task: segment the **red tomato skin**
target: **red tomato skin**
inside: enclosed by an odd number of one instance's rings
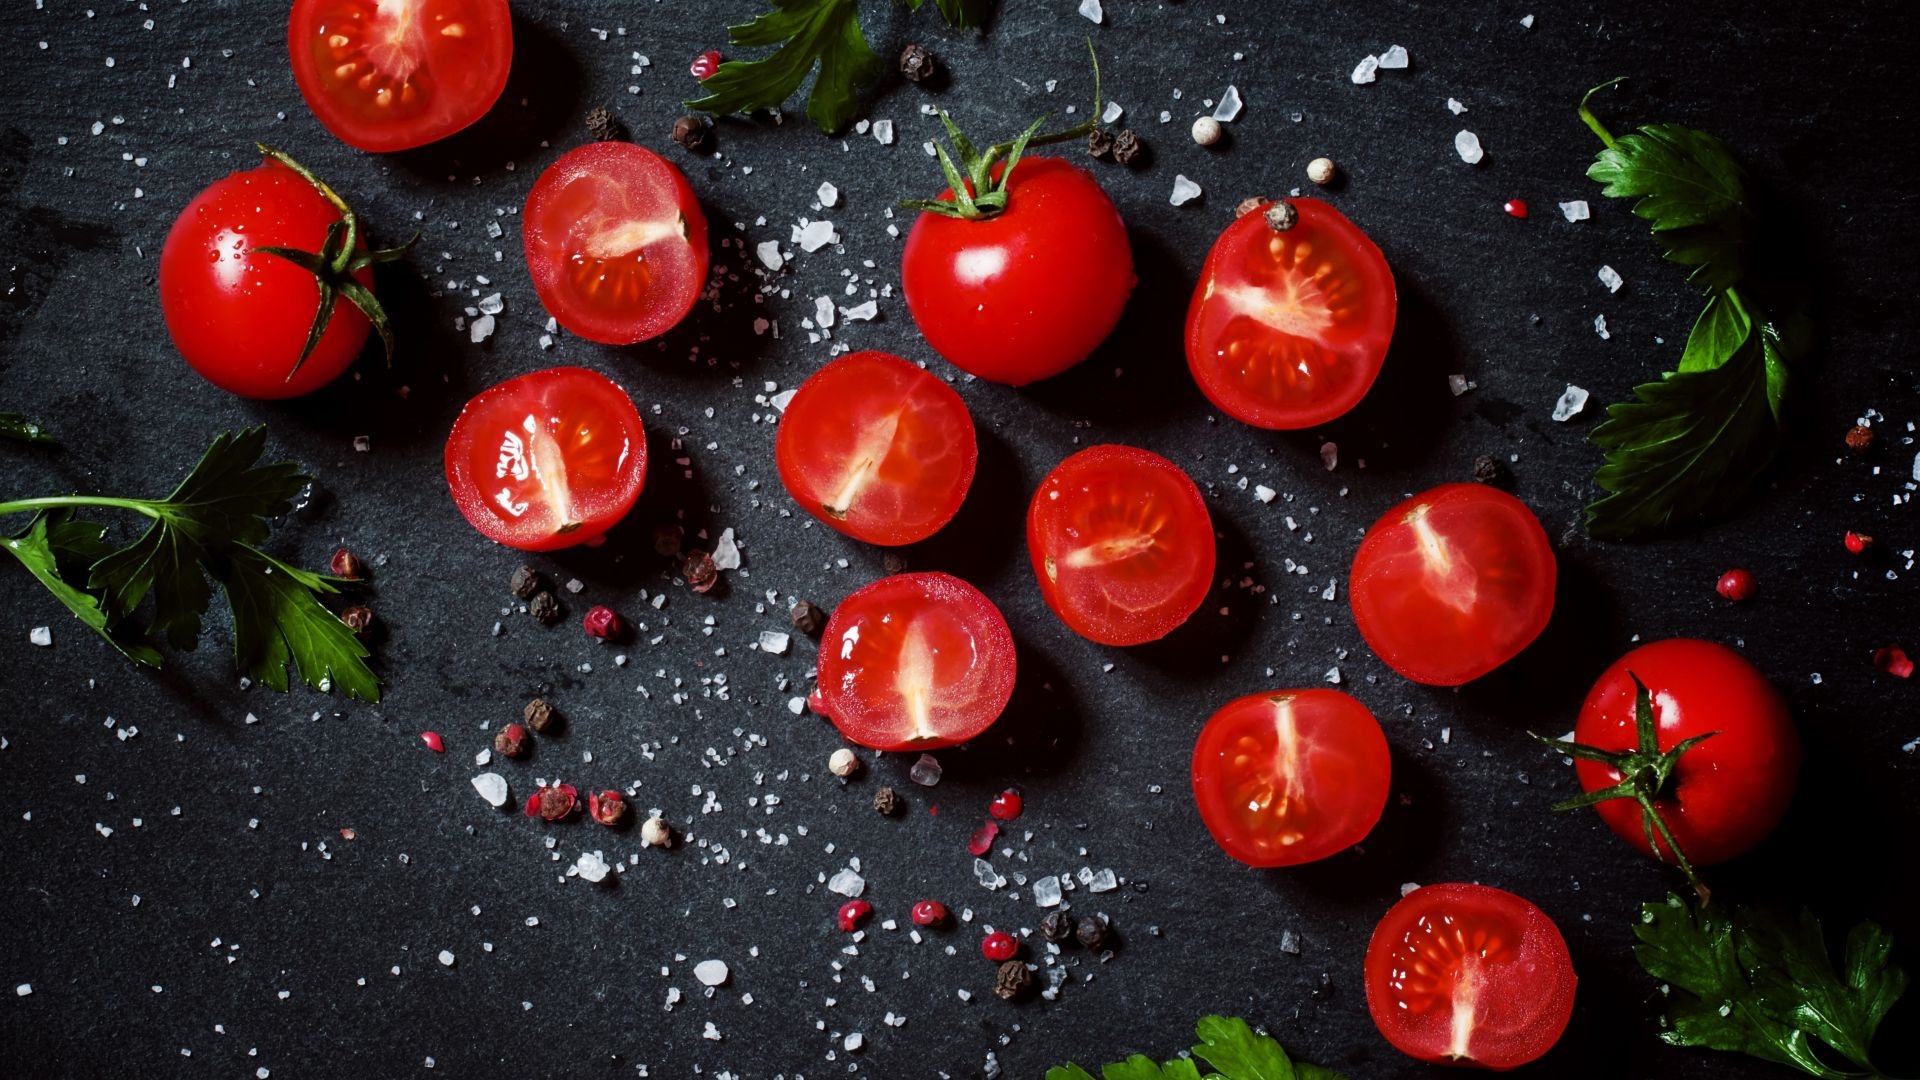
[[[1571,1017],[1578,982],[1564,938],[1552,920],[1533,903],[1506,891],[1478,884],[1449,883],[1419,887],[1391,907],[1375,928],[1366,953],[1363,976],[1370,1014],[1383,1037],[1404,1054],[1424,1062],[1507,1071],[1536,1060],[1556,1044]],[[1472,941],[1474,924],[1494,929],[1494,947],[1479,950],[1497,962],[1481,969],[1487,976],[1475,997],[1477,1022],[1465,1040],[1465,1054],[1458,1053],[1450,1023],[1451,1002],[1445,1015],[1432,1014],[1433,995],[1418,995],[1422,972],[1408,964],[1407,942],[1429,940],[1445,948],[1449,936],[1427,927],[1444,927],[1447,916]],[[1491,993],[1484,1009],[1477,1004]]]
[[[601,537],[630,511],[644,487],[647,467],[645,428],[627,392],[603,374],[576,367],[557,367],[528,373],[487,388],[468,402],[456,420],[445,449],[445,473],[452,498],[463,516],[483,535],[506,546],[529,551],[550,551],[576,546]],[[493,509],[487,492],[502,481],[487,475],[487,467],[499,458],[499,452],[474,443],[495,408],[511,405],[516,410],[544,407],[554,414],[584,397],[621,433],[622,443],[616,476],[585,496],[593,501],[592,513],[584,515],[578,527],[570,530],[518,530]]]
[[[309,358],[294,372],[320,302],[315,275],[280,256],[254,251],[255,246],[281,246],[318,253],[339,213],[308,181],[276,162],[268,161],[257,168],[235,172],[213,183],[188,203],[170,229],[161,252],[158,275],[162,310],[170,337],[186,362],[209,382],[239,396],[260,399],[285,399],[313,392],[339,376],[359,354],[372,327],[357,307],[343,299],[337,301],[326,330]],[[371,267],[354,274],[363,286],[373,287]]]
[[[368,61],[356,51],[342,53],[333,46],[328,26],[343,18],[357,24],[375,6],[374,0],[294,0],[288,19],[289,62],[301,95],[322,125],[339,140],[362,151],[381,153],[405,150],[434,142],[470,126],[488,112],[504,90],[512,62],[511,18],[506,0],[416,0],[420,9],[415,18],[425,30],[417,39],[428,52],[421,70],[434,89],[420,110],[396,123],[391,106],[359,105],[354,99],[369,97],[335,86],[335,71],[346,61],[364,68]],[[432,54],[452,41],[460,52],[435,63]],[[449,26],[460,26],[459,33],[446,33]]]
[[[851,743],[882,751],[929,750],[959,744],[980,735],[1000,716],[1011,697],[1016,679],[1016,654],[1012,636],[1003,615],[987,597],[967,582],[941,572],[893,574],[856,591],[835,609],[822,634],[818,668],[819,708]],[[963,715],[942,717],[950,723],[944,730],[915,732],[885,695],[898,678],[898,664],[862,651],[862,642],[870,649],[877,640],[931,609],[935,619],[964,627],[969,660],[965,672],[971,683]]]
[[[1253,867],[1295,866],[1329,857],[1362,841],[1383,814],[1390,788],[1391,762],[1389,748],[1379,723],[1359,701],[1337,690],[1316,688],[1258,693],[1236,699],[1217,711],[1204,727],[1196,743],[1192,764],[1193,792],[1205,826],[1222,849],[1234,859]],[[1233,784],[1233,756],[1241,741],[1275,729],[1274,713],[1286,705],[1288,730],[1316,756],[1297,764],[1308,788],[1282,800],[1303,805],[1302,837],[1292,842],[1265,842],[1244,828],[1245,788]]]
[[[659,155],[632,143],[616,140],[585,144],[563,155],[545,170],[529,193],[522,220],[527,267],[543,306],[571,333],[603,344],[630,345],[655,338],[679,324],[692,310],[705,286],[709,265],[708,226],[697,195],[683,173]],[[568,184],[612,173],[624,184],[666,184],[663,202],[671,201],[680,215],[690,264],[678,270],[682,276],[666,297],[648,298],[659,302],[607,311],[583,301],[568,279],[567,236],[550,235],[543,227],[548,205],[564,198]]]
[[[1371,239],[1330,204],[1314,198],[1289,198],[1298,216],[1294,228],[1281,235],[1331,247],[1351,272],[1357,314],[1328,332],[1330,346],[1351,369],[1324,399],[1293,406],[1253,398],[1214,370],[1223,363],[1213,354],[1231,316],[1215,308],[1227,301],[1216,295],[1223,286],[1259,286],[1243,264],[1262,257],[1261,247],[1276,237],[1259,209],[1240,216],[1220,235],[1209,252],[1190,303],[1184,336],[1190,370],[1203,394],[1219,409],[1249,425],[1274,430],[1291,430],[1318,426],[1347,413],[1363,399],[1377,378],[1391,340],[1397,316],[1397,286],[1384,255]]]
[[[940,378],[897,356],[868,350],[836,359],[807,378],[789,401],[776,433],[776,465],[786,490],[799,505],[823,523],[855,539],[883,546],[905,545],[924,540],[944,528],[961,507],[976,471],[978,453],[977,438],[969,411],[960,395]],[[907,487],[890,508],[882,491],[878,507],[866,508],[857,500],[840,516],[827,511],[825,504],[837,486],[827,470],[807,460],[809,448],[830,442],[840,447],[840,434],[849,427],[848,404],[868,390],[886,394],[899,409],[917,403],[916,415],[933,415],[933,427],[945,423],[947,432],[911,431],[890,446],[888,455],[876,466],[875,483]],[[924,477],[930,484],[915,488],[910,481]],[[943,434],[951,441],[942,445],[936,436]],[[943,466],[936,473],[929,464]]]
[[[1670,639],[1642,645],[1621,657],[1600,676],[1584,701],[1574,732],[1577,742],[1612,751],[1633,749],[1638,743],[1633,676],[1638,675],[1651,694],[1661,751],[1701,733],[1720,732],[1680,756],[1669,790],[1655,803],[1687,858],[1697,866],[1722,862],[1746,852],[1767,836],[1786,814],[1797,782],[1801,758],[1799,734],[1783,697],[1752,663],[1726,646],[1694,639]],[[1594,806],[1608,826],[1644,854],[1653,855],[1642,824],[1642,811],[1632,799],[1613,799]],[[1592,792],[1619,783],[1620,775],[1605,763],[1575,760],[1582,789]],[[1672,862],[1664,840],[1661,851]]]
[[[1529,508],[1512,496],[1484,484],[1443,484],[1395,505],[1369,529],[1354,557],[1347,596],[1358,628],[1373,652],[1402,676],[1427,685],[1458,686],[1487,674],[1523,651],[1544,630],[1552,615],[1558,566],[1543,527]],[[1497,546],[1492,553],[1461,552],[1477,586],[1483,579],[1493,588],[1492,616],[1506,616],[1507,626],[1491,626],[1395,579],[1393,571],[1405,565],[1404,538],[1397,535],[1417,513],[1447,522],[1459,513],[1477,510],[1499,525],[1490,532]],[[1447,655],[1416,656],[1422,651]]]
[[[1080,635],[1101,644],[1125,647],[1159,640],[1186,622],[1205,600],[1211,587],[1216,557],[1215,539],[1209,511],[1196,485],[1180,466],[1150,451],[1124,445],[1106,444],[1087,448],[1067,458],[1043,479],[1030,502],[1027,523],[1027,544],[1037,583],[1047,604],[1066,625]],[[1190,538],[1200,539],[1199,555],[1179,576],[1179,588],[1151,610],[1124,612],[1117,605],[1093,603],[1072,588],[1072,580],[1055,567],[1062,545],[1056,533],[1071,521],[1073,495],[1096,498],[1102,493],[1144,492],[1154,482],[1171,489],[1178,505],[1156,509],[1167,515],[1186,514]]]
[[[1008,209],[994,217],[967,221],[924,211],[912,226],[903,252],[902,285],[911,314],[925,339],[945,359],[981,379],[1019,386],[1056,375],[1086,359],[1114,329],[1136,280],[1126,226],[1114,204],[1089,173],[1059,158],[1023,157],[1007,187]]]

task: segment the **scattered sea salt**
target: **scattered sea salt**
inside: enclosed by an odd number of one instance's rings
[[[17,996],[22,997],[30,996],[33,992],[33,986],[29,983],[21,983],[16,986],[15,991]]]
[[[1353,70],[1350,76],[1351,82],[1355,84],[1366,84],[1374,82],[1380,65],[1378,57],[1370,54],[1363,58]]]
[[[1104,16],[1103,6],[1101,0],[1081,0],[1077,10],[1080,15],[1097,24],[1102,23]]]
[[[872,133],[878,143],[885,145],[893,144],[895,137],[893,120],[878,120],[873,123]]]
[[[784,632],[770,631],[761,631],[759,635],[759,645],[761,650],[775,655],[785,655],[790,645],[790,635]]]
[[[443,966],[450,967],[454,966],[456,961],[455,954],[448,950],[442,949],[438,955],[438,960]]]
[[[1566,421],[1583,410],[1589,396],[1588,391],[1575,385],[1569,384],[1555,406],[1551,417],[1556,421]]]
[[[1379,55],[1378,64],[1379,69],[1400,70],[1409,68],[1409,54],[1403,46],[1393,45]]]
[[[1609,340],[1611,336],[1604,314],[1596,315],[1593,323],[1596,334],[1603,340]]]
[[[485,772],[472,778],[472,785],[484,800],[496,808],[503,807],[508,799],[508,783],[502,776],[493,772]]]
[[[1236,119],[1243,107],[1242,100],[1236,86],[1230,84],[1223,93],[1212,114],[1213,119],[1223,122],[1230,122]]]
[[[1050,875],[1036,880],[1032,884],[1032,898],[1039,907],[1055,907],[1061,903],[1063,894],[1058,876]]]
[[[1299,938],[1292,929],[1283,929],[1278,948],[1282,953],[1290,955],[1298,955],[1300,951]]]
[[[818,188],[816,194],[821,205],[826,208],[832,208],[837,204],[839,197],[839,192],[836,186],[829,182],[823,181]]]
[[[974,876],[977,883],[990,890],[995,890],[1005,884],[1005,879],[998,874],[992,864],[983,859],[975,858],[973,865]]]
[[[817,325],[822,328],[829,328],[833,326],[835,321],[835,305],[832,298],[827,296],[816,297],[814,320]]]
[[[497,315],[503,313],[505,305],[502,294],[496,292],[477,301],[476,306],[481,313],[487,315]]]
[[[1531,29],[1534,24],[1534,17],[1531,13],[1521,17],[1520,24],[1524,29]]]
[[[826,886],[829,891],[841,896],[858,897],[864,892],[865,881],[862,876],[850,868],[843,868],[831,877]]]
[[[1085,883],[1089,891],[1095,893],[1104,893],[1113,891],[1119,886],[1114,871],[1109,868],[1104,868],[1094,873]]]
[[[1484,158],[1484,151],[1477,135],[1470,131],[1464,129],[1457,133],[1454,139],[1454,143],[1456,150],[1463,161],[1469,165],[1478,163]]]
[[[755,248],[756,255],[762,264],[769,270],[779,270],[785,262],[780,250],[780,246],[777,241],[769,240],[758,243]]]
[[[1462,396],[1477,385],[1470,381],[1462,374],[1453,374],[1448,376],[1448,382],[1450,391],[1453,396]]]
[[[30,629],[29,642],[35,646],[50,647],[53,643],[53,638],[50,626],[41,626]]]
[[[1101,122],[1107,124],[1116,123],[1124,113],[1124,108],[1119,102],[1110,100],[1105,104],[1101,116]]]
[[[850,308],[839,308],[840,315],[845,319],[851,321],[870,321],[876,317],[878,313],[877,301],[869,300]]]
[[[858,1052],[864,1045],[864,1035],[859,1032],[851,1032],[845,1036],[842,1042],[843,1049],[848,1052]]]
[[[720,986],[728,980],[730,972],[727,963],[718,959],[710,959],[699,962],[694,968],[694,976],[702,985],[711,987]]]
[[[1265,485],[1256,485],[1254,489],[1255,498],[1263,504],[1273,502],[1277,495],[1277,491]]]
[[[803,251],[811,253],[838,241],[839,237],[832,221],[811,221],[800,229],[799,243]]]
[[[1584,200],[1573,200],[1557,204],[1568,222],[1587,220],[1590,216],[1588,203]]]
[[[943,770],[940,761],[930,754],[922,753],[910,768],[909,777],[915,784],[926,787],[936,786],[941,780]]]
[[[722,570],[738,570],[742,565],[742,558],[732,527],[723,530],[716,543],[712,556],[716,568]]]
[[[1608,289],[1610,293],[1617,293],[1624,283],[1620,275],[1609,265],[1603,265],[1598,272],[1598,278]]]
[[[1464,113],[1468,110],[1466,106],[1458,100],[1451,97],[1447,99],[1446,105],[1450,112],[1455,115],[1459,115]]]
[[[611,868],[600,851],[583,852],[576,861],[574,869],[580,878],[592,883],[599,883],[608,878]]]
[[[1202,195],[1202,187],[1182,174],[1177,174],[1170,197],[1170,203],[1175,206],[1181,206]]]
[[[474,319],[469,325],[470,342],[475,344],[485,341],[494,331],[497,319],[492,315],[484,314]]]

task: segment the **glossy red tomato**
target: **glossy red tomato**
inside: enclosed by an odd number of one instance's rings
[[[1356,624],[1371,648],[1392,668],[1418,683],[1457,686],[1486,674],[1521,652],[1547,625],[1554,605],[1557,564],[1543,528],[1530,510],[1515,497],[1485,485],[1460,483],[1436,486],[1392,508],[1369,529],[1354,557],[1348,593]]]
[[[470,400],[456,420],[445,450],[445,469],[449,488],[460,511],[483,535],[505,545],[526,550],[550,550],[574,546],[602,535],[626,515],[644,488],[648,452],[641,420],[627,392],[605,376],[578,367],[556,367],[526,374],[491,387]]]
[[[1332,688],[1261,692],[1236,699],[1214,714],[1199,735],[1192,764],[1194,794],[1204,823],[1223,850],[1239,861],[1258,867],[1292,866],[1324,858],[1361,842],[1380,818],[1388,796],[1391,768],[1388,746],[1379,724],[1362,703]]]
[[[1366,953],[1364,979],[1369,1009],[1380,1033],[1398,1050],[1421,1061],[1508,1070],[1539,1058],[1555,1045],[1570,1019],[1577,981],[1565,941],[1552,920],[1528,900],[1502,890],[1476,884],[1441,884],[1415,889],[1392,907],[1376,927]]]
[[[1655,806],[1689,861],[1697,865],[1724,861],[1747,851],[1768,835],[1784,816],[1796,786],[1801,755],[1800,739],[1783,697],[1747,659],[1722,645],[1692,639],[1670,639],[1643,645],[1624,655],[1603,673],[1586,698],[1574,731],[1576,742],[1613,752],[1638,747],[1635,675],[1647,686],[1655,719],[1658,749],[1663,752],[1686,739],[1712,732],[1718,733],[1682,753]],[[1594,806],[1609,827],[1644,853],[1653,854],[1638,803],[1622,797]],[[1620,772],[1606,763],[1581,759],[1575,762],[1581,786],[1588,792],[1610,787],[1622,781]],[[1661,841],[1662,856],[1673,861],[1666,842]]]
[[[608,344],[632,344],[664,334],[688,314],[705,286],[709,259],[706,221],[692,187],[678,169],[655,153],[625,141],[588,143],[563,155],[543,173],[528,196],[522,223],[528,267],[541,302],[563,327],[583,337]]]
[[[983,379],[1020,386],[1061,373],[1087,357],[1113,331],[1136,280],[1126,228],[1115,206],[1089,173],[1060,159],[1027,157],[1020,161],[1007,185],[1008,204],[1004,213],[980,219],[962,219],[922,212],[910,231],[903,255],[902,284],[909,309],[926,342],[953,364]]]
[[[852,594],[835,609],[824,631],[819,655],[818,694],[826,714],[850,742],[884,751],[935,749],[976,737],[998,718],[1010,698],[1015,682],[1016,660],[1013,640],[1004,617],[986,595],[960,579],[941,573],[913,573],[888,576]]]
[[[287,29],[291,64],[301,94],[322,124],[340,140],[365,151],[382,152],[402,150],[430,143],[464,129],[485,115],[504,90],[512,60],[512,28],[507,0],[294,0]]]
[[[158,275],[163,315],[174,345],[197,372],[220,388],[250,398],[289,398],[315,391],[341,374],[359,354],[371,330],[367,319],[352,303],[336,301],[326,331],[304,363],[299,360],[321,300],[315,274],[282,257],[254,250],[265,245],[320,252],[329,228],[343,216],[307,179],[271,159],[256,168],[231,174],[207,187],[185,207],[169,232],[161,252]],[[351,275],[369,289],[374,281],[370,267]]]
[[[1044,478],[1030,503],[1027,521],[1028,548],[1043,597],[1067,626],[1093,641],[1111,645],[1134,645],[1159,639],[1185,622],[1207,597],[1215,565],[1215,539],[1209,514],[1198,488],[1180,468],[1161,456],[1129,446],[1099,445],[1071,455]]]
[[[1314,198],[1287,199],[1298,215],[1290,229],[1274,231],[1262,210],[1243,214],[1224,231],[1210,251],[1189,307],[1185,339],[1189,366],[1202,392],[1220,409],[1246,423],[1267,429],[1297,429],[1319,425],[1342,415],[1359,403],[1376,379],[1392,337],[1397,311],[1396,286],[1385,258],[1369,237],[1333,207]]]
[[[910,544],[929,537],[945,525],[959,509],[974,476],[978,448],[971,417],[961,397],[940,378],[900,358],[881,352],[860,352],[835,360],[806,379],[794,394],[780,420],[776,442],[776,462],[784,487],[800,506],[826,524],[852,537],[880,545]]]

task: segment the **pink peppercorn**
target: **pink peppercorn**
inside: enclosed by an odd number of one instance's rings
[[[1525,200],[1516,198],[1506,201],[1503,208],[1507,214],[1517,219],[1527,219],[1529,215],[1529,208]]]
[[[444,753],[444,745],[442,737],[436,732],[430,731],[420,733],[420,738],[429,749],[436,753]]]
[[[1755,582],[1751,573],[1743,569],[1732,569],[1724,573],[1718,580],[1716,588],[1720,595],[1731,601],[1742,602],[1751,598],[1755,590]]]
[[[1909,678],[1915,670],[1915,664],[1899,646],[1887,646],[1876,650],[1873,656],[1873,661],[1877,670],[1903,679]]]
[[[1009,934],[1003,931],[995,931],[986,935],[981,944],[981,950],[984,956],[991,961],[998,963],[1013,959],[1019,951],[1019,942]]]
[[[525,816],[541,818],[550,822],[560,821],[570,816],[576,808],[578,793],[572,785],[557,784],[552,786],[540,786],[526,802]]]
[[[911,921],[917,925],[933,927],[942,925],[948,920],[948,911],[942,903],[932,900],[923,900],[915,904],[911,910]]]
[[[986,855],[991,849],[994,841],[999,833],[999,825],[989,820],[972,834],[968,843],[968,849],[970,853],[977,857]]]
[[[872,905],[863,899],[853,899],[846,902],[839,908],[836,917],[839,928],[844,932],[852,932],[859,928],[872,913]]]
[[[694,58],[690,65],[690,72],[697,79],[704,81],[714,74],[724,59],[722,53],[717,50],[707,50]]]
[[[616,790],[609,789],[596,793],[590,793],[588,800],[588,813],[595,821],[607,827],[617,827],[624,823],[628,815],[628,806],[623,796]]]
[[[610,608],[603,605],[597,605],[589,609],[583,620],[583,626],[587,634],[598,639],[609,640],[620,636],[624,630],[624,625],[619,615]]]
[[[1018,791],[1009,788],[997,795],[990,804],[989,812],[992,817],[1004,821],[1010,821],[1019,817],[1023,810],[1023,799]]]
[[[1873,538],[1869,535],[1851,531],[1845,532],[1844,543],[1847,550],[1854,554],[1862,554],[1873,546]]]

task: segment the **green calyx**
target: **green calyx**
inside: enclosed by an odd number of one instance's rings
[[[387,362],[391,364],[394,346],[389,319],[373,291],[355,278],[356,273],[374,264],[401,260],[419,238],[417,234],[400,247],[359,252],[360,228],[356,213],[331,187],[289,156],[266,145],[257,143],[260,153],[303,178],[342,215],[329,228],[320,252],[277,246],[259,246],[251,249],[284,259],[313,274],[319,291],[319,305],[300,356],[286,377],[290,381],[307,360],[326,331],[339,299],[344,297],[364,314],[383,341]]]
[[[900,202],[903,208],[969,220],[989,219],[1008,209],[1007,189],[1019,160],[1029,147],[1056,143],[1084,137],[1097,128],[1103,107],[1098,59],[1089,40],[1088,45],[1093,67],[1094,97],[1091,116],[1077,126],[1041,135],[1040,130],[1052,114],[1043,115],[1012,141],[992,145],[980,153],[943,108],[938,113],[953,145],[953,155],[939,141],[934,142],[936,155],[954,198],[950,199],[911,199]],[[1006,164],[996,178],[992,170],[1004,157]]]
[[[1637,746],[1629,751],[1609,751],[1582,744],[1534,735],[1536,739],[1559,753],[1604,764],[1614,769],[1622,778],[1617,784],[1556,803],[1552,809],[1565,811],[1622,798],[1634,800],[1641,808],[1643,828],[1655,857],[1665,861],[1668,851],[1704,903],[1710,892],[1684,853],[1655,803],[1666,791],[1679,762],[1686,753],[1720,732],[1709,732],[1683,740],[1664,752],[1659,749],[1657,726],[1649,689],[1630,671],[1636,690],[1635,703]]]

